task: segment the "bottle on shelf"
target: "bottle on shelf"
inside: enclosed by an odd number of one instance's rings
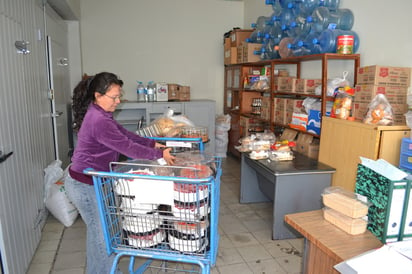
[[[154,82],[155,81],[149,81],[147,85],[147,100],[145,101],[149,102],[153,102],[156,101],[155,95],[156,93],[156,86]]]
[[[146,90],[144,85],[143,82],[139,81],[137,81],[138,85],[137,86],[137,101],[140,102],[145,102],[145,96]]]

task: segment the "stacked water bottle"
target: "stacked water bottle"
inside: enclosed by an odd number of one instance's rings
[[[137,101],[140,102],[152,102],[156,101],[156,84],[153,82],[155,81],[149,81],[146,87],[143,83],[144,82],[138,81],[137,82]]]
[[[293,56],[298,56],[323,53],[336,53],[338,37],[351,37],[353,44],[350,53],[355,53],[359,47],[359,36],[352,29],[354,21],[354,15],[350,9],[343,8],[339,8],[340,0],[265,0],[265,3],[272,6],[273,11],[270,16],[259,16],[256,21],[252,26],[254,30],[250,36],[246,41],[252,43],[258,43],[262,44],[260,51],[255,52],[263,60],[282,58]]]

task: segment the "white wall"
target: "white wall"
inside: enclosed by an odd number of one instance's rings
[[[116,72],[125,82],[126,99],[135,100],[135,81],[140,80],[146,82],[150,80],[191,85],[192,98],[198,99],[203,98],[217,100],[217,113],[222,113],[223,101],[223,53],[222,38],[223,34],[234,27],[250,28],[250,24],[260,15],[271,15],[271,7],[264,4],[264,0],[229,1],[217,0],[125,0],[118,1],[102,0],[81,1],[81,36],[83,72],[92,74],[105,70]],[[412,43],[412,38],[408,30],[408,18],[412,5],[412,1],[398,0],[341,0],[341,8],[351,8],[355,16],[355,23],[353,29],[360,37],[361,66],[370,65],[412,66],[412,52],[409,48]],[[339,70],[332,77],[342,75]]]
[[[352,30],[358,33],[360,40],[360,47],[357,53],[361,54],[361,66],[372,65],[405,66],[412,67],[412,50],[410,49],[412,44],[412,36],[409,31],[410,27],[409,19],[412,8],[412,1],[398,0],[393,0],[389,1],[385,0],[340,0],[340,7],[351,9],[354,14],[355,22]],[[245,14],[244,27],[249,29],[251,23],[256,21],[257,17],[261,15],[267,16],[272,13],[271,6],[264,5],[265,0],[244,0],[245,4]]]
[[[81,37],[83,72],[89,74],[94,74],[104,70],[116,73],[125,81],[124,89],[128,100],[136,100],[136,80],[175,83],[191,86],[191,97],[195,99],[213,99],[217,101],[216,111],[222,113],[223,105],[223,34],[235,26],[243,27],[243,2],[231,2],[219,0],[124,0],[120,1],[104,0],[81,1]]]

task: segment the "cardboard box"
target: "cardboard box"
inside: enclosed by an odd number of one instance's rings
[[[366,84],[384,86],[400,86],[409,87],[410,85],[411,68],[407,67],[394,67],[373,65],[373,66],[360,67],[357,72],[357,84]]]
[[[156,101],[168,101],[168,84],[166,83],[156,83]]]
[[[295,140],[297,135],[298,135],[298,132],[294,130],[286,128],[285,128],[280,137],[280,140],[284,140],[293,141]]]
[[[238,51],[236,47],[230,47],[229,49],[225,49],[224,56],[224,64],[226,65],[230,64],[234,64],[238,63],[237,60],[237,53]]]
[[[308,134],[303,133],[299,133],[296,143],[296,147],[295,150],[300,153],[307,156],[308,157],[313,159],[317,159],[319,154],[319,139],[316,139],[312,136]]]
[[[311,94],[315,94],[315,88],[320,85],[322,84],[321,81],[321,79],[295,79],[295,91],[296,93]]]
[[[260,51],[262,44],[251,43],[243,42],[242,44],[238,46],[238,63],[254,62],[261,61],[260,56],[255,54],[256,51]]]
[[[286,99],[286,110],[289,112],[301,113],[305,113],[305,109],[303,105],[304,100],[300,99],[296,99],[292,98],[294,99]]]
[[[274,98],[274,110],[277,111],[281,111],[286,110],[286,106],[287,100],[286,98],[275,97],[277,98]]]
[[[243,41],[244,43],[247,37],[248,39],[253,31],[253,29],[233,29],[230,34],[231,46],[232,47],[237,47],[241,45]]]
[[[179,101],[190,101],[190,86],[181,86],[179,90],[178,97],[179,97]]]
[[[295,92],[295,79],[297,78],[289,77],[275,77],[275,90],[278,92],[287,92],[291,93]]]
[[[176,84],[168,84],[168,101],[180,100],[179,99],[179,95],[180,85]]]
[[[356,85],[355,89],[354,102],[371,102],[377,94],[384,94],[388,101],[392,104],[406,104],[407,94],[408,88],[399,86],[388,86],[366,85]]]

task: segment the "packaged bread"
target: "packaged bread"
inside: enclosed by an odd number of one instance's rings
[[[327,207],[331,208],[349,217],[354,218],[358,218],[367,215],[368,211],[368,202],[366,197],[346,190],[340,187],[336,186],[332,186],[325,189],[322,195],[323,204]]]
[[[365,232],[367,227],[367,218],[363,217],[364,218],[352,218],[345,215],[337,211],[330,208],[325,207],[324,209],[323,207],[323,215],[325,220],[331,223],[347,233],[352,235],[356,235],[361,234]]]

